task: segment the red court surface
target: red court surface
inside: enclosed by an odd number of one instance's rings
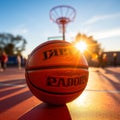
[[[120,67],[110,67],[105,69],[99,68],[89,68],[89,80],[86,88],[82,94],[82,95],[73,101],[63,106],[56,106],[48,105],[39,100],[35,97],[32,94],[29,90],[25,82],[24,69],[20,70],[16,68],[8,68],[6,71],[0,72],[0,120],[120,120]]]

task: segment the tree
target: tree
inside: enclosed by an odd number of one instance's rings
[[[25,39],[21,36],[20,35],[14,36],[12,34],[6,33],[2,33],[4,34],[0,34],[0,50],[4,50],[8,55],[14,55],[16,53],[20,53],[25,50],[26,43],[27,43]]]
[[[91,36],[88,36],[84,34],[78,33],[76,36],[74,41],[72,42],[76,43],[82,41],[84,41],[86,43],[87,47],[87,48],[84,52],[84,54],[87,59],[88,63],[90,63],[93,59],[94,58],[96,57],[97,60],[97,56],[98,57],[100,52],[102,51],[101,46],[96,40],[93,40],[95,39]]]

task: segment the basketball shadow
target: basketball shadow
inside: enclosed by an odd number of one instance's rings
[[[66,105],[60,106],[55,106],[49,105],[45,103],[43,103],[39,105],[34,108],[26,113],[17,120],[72,120],[68,109]]]

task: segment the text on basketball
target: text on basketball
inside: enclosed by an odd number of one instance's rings
[[[55,56],[59,56],[72,55],[74,51],[72,50],[74,49],[68,48],[60,48],[56,49],[53,49],[47,50],[43,52],[44,60],[50,59],[51,58]]]
[[[82,84],[85,84],[87,79],[87,77],[85,74],[84,76],[76,77],[71,78],[73,77],[69,78],[59,77],[47,77],[46,84],[47,82],[47,86],[56,87],[67,87],[74,86],[78,86]]]

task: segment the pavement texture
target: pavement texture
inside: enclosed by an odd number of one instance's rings
[[[6,71],[1,71],[0,74],[0,120],[120,120],[120,67],[108,67],[103,69],[101,68],[94,68],[90,67],[89,70],[89,78],[88,83],[86,88],[83,92],[78,98],[73,101],[62,106],[54,106],[46,104],[36,98],[30,91],[26,84],[24,72],[24,69],[19,70],[16,68],[7,68]]]

